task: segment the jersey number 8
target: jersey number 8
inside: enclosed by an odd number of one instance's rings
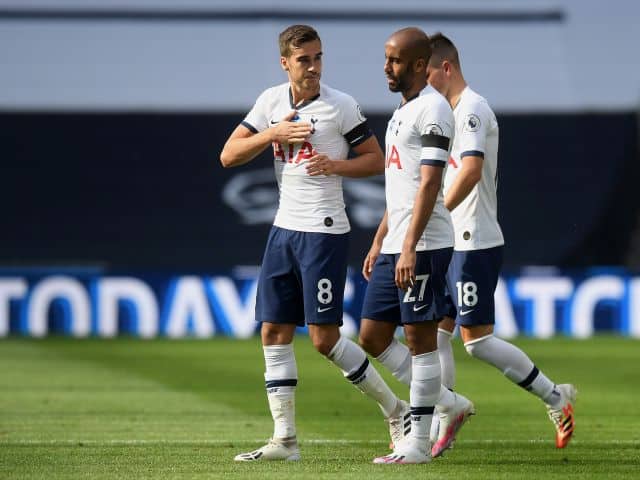
[[[332,282],[327,278],[323,278],[318,281],[318,292],[317,296],[318,302],[325,305],[331,303],[333,299],[332,288]]]
[[[476,305],[478,301],[477,284],[474,282],[456,282],[458,302],[458,306],[460,307],[464,306],[468,307],[472,307]]]

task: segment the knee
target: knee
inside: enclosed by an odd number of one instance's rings
[[[358,339],[358,342],[362,349],[370,355],[374,357],[377,357],[384,352],[389,345],[389,342],[385,342],[380,339],[370,335],[361,332]]]
[[[285,325],[263,322],[261,329],[261,337],[263,345],[278,345],[289,344],[293,341],[293,337],[295,330],[295,325]]]
[[[314,325],[309,325],[309,334],[313,345],[316,350],[324,356],[328,356],[329,354],[340,338],[340,332],[337,325],[320,325],[322,326]]]
[[[280,336],[280,332],[276,329],[264,326],[267,324],[263,324],[263,327],[261,330],[261,336],[263,345],[274,345],[279,344]]]
[[[428,336],[426,331],[418,330],[410,330],[405,327],[405,337],[412,356],[421,354],[437,350],[437,335],[435,329],[431,331]]]
[[[483,354],[489,346],[492,335],[487,335],[487,336],[474,340],[469,341],[464,344],[465,349],[469,355],[475,358],[483,358]]]
[[[316,336],[312,338],[312,342],[315,349],[321,354],[327,357],[335,345],[336,340],[325,336]]]

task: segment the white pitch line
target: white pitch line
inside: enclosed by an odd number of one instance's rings
[[[249,444],[265,442],[265,439],[235,439],[178,440],[122,439],[100,440],[66,439],[34,440],[20,439],[14,440],[6,439],[0,441],[0,445],[104,445],[213,445],[236,444]],[[554,443],[548,439],[514,440],[489,439],[479,440],[468,440],[460,439],[455,443],[473,445],[486,445],[497,444],[501,445],[514,444],[535,444]],[[303,444],[370,445],[388,444],[388,441],[376,440],[335,439],[306,439],[299,442],[302,446]],[[591,442],[582,441],[575,439],[572,444],[624,445],[640,445],[640,440],[602,440]]]

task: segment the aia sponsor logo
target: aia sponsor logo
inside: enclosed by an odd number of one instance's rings
[[[388,146],[387,151],[385,165],[386,168],[391,168],[392,164],[398,169],[402,169],[401,159],[398,151],[395,146],[396,145],[391,145],[390,149]]]
[[[294,144],[288,144],[287,149],[283,149],[283,145],[278,142],[273,142],[274,157],[285,163],[293,163],[297,164],[304,160],[311,158],[314,154],[314,150],[312,144],[308,142],[303,142],[297,150],[294,148]]]

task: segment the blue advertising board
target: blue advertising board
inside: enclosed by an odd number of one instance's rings
[[[95,269],[77,269],[73,268],[0,270],[0,337],[11,335],[42,337],[52,334],[79,337],[109,337],[127,335],[145,338],[163,337],[176,338],[193,337],[204,338],[220,335],[241,338],[251,337],[258,327],[253,318],[258,267],[243,267],[218,275],[176,275],[155,273],[114,275]],[[599,331],[640,338],[640,276],[625,270],[612,268],[565,271],[552,268],[531,267],[504,274],[500,279],[495,295],[496,305],[496,334],[508,338],[520,335],[547,338],[557,334],[586,339]],[[346,285],[343,334],[353,335],[357,332],[361,306],[366,284],[359,272],[350,271]]]

